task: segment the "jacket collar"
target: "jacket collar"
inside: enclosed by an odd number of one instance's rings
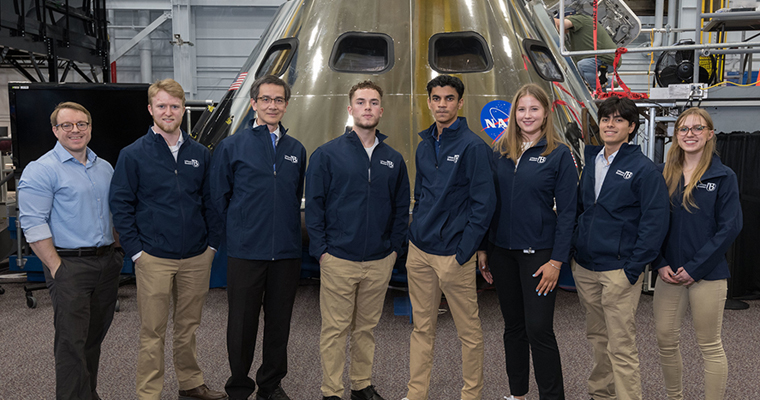
[[[452,130],[452,127],[444,128],[442,134],[441,132],[441,137],[445,138],[449,138],[457,136],[459,132],[468,127],[465,117],[457,117],[457,121],[453,124],[454,128]],[[434,140],[433,135],[437,130],[436,123],[433,123],[428,129],[420,132],[419,134],[423,140],[429,139],[430,140]]]
[[[268,138],[270,133],[266,124],[262,125],[259,125],[254,128],[253,125],[255,123],[255,119],[251,119],[250,124],[250,128],[255,135],[266,135]],[[284,127],[281,122],[279,122],[280,140],[282,140],[286,135],[287,131]]]
[[[164,140],[162,135],[154,131],[152,125],[148,130],[148,136],[152,138],[152,140],[153,140],[157,142],[165,143],[165,140]],[[183,144],[189,140],[192,140],[189,135],[185,131],[180,129]]]
[[[344,133],[349,139],[353,140],[357,140],[361,145],[361,141],[358,137],[358,134],[351,128],[350,127],[346,127],[346,132]],[[378,140],[379,143],[383,143],[383,142],[387,137],[387,136],[383,134],[377,129],[375,131],[375,135]]]
[[[712,157],[711,163],[708,169],[701,178],[701,180],[709,179],[728,175],[728,170],[729,168],[724,165],[717,154],[713,154]]]

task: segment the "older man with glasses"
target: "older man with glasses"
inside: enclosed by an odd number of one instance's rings
[[[287,375],[287,352],[291,315],[300,274],[302,246],[300,208],[303,191],[306,157],[305,148],[299,141],[288,135],[281,123],[290,97],[290,88],[287,83],[274,76],[268,75],[255,81],[251,89],[251,105],[256,114],[250,125],[221,141],[214,152],[211,175],[211,189],[215,208],[226,224],[226,239],[228,255],[228,304],[227,346],[231,373],[225,388],[231,399],[247,399],[259,384],[256,400],[290,400],[279,383]],[[248,376],[253,360],[260,312],[264,308],[263,359],[254,380]]]

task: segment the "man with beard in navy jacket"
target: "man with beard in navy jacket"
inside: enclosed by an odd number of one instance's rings
[[[256,400],[290,400],[279,383],[287,375],[287,353],[291,316],[300,274],[302,249],[300,208],[303,191],[306,151],[300,142],[287,134],[281,123],[291,94],[289,84],[274,76],[268,75],[256,80],[251,87],[251,104],[256,116],[248,126],[220,142],[214,152],[211,175],[213,202],[226,224],[226,239],[228,255],[228,304],[227,346],[231,373],[225,388],[231,399],[247,399],[259,384]],[[253,360],[260,313],[263,305],[264,310],[263,357],[255,381],[248,376]]]
[[[462,369],[464,384],[460,394],[462,400],[480,400],[482,395],[484,345],[477,301],[475,253],[488,228],[495,208],[496,198],[491,163],[491,148],[468,128],[465,118],[456,117],[463,104],[464,85],[460,79],[447,75],[440,75],[427,83],[428,105],[436,122],[419,134],[422,139],[417,148],[413,219],[409,229],[409,253],[406,263],[414,327],[410,341],[410,375],[407,400],[426,400],[428,396],[437,318],[442,292],[446,297],[462,346]]]
[[[362,81],[350,89],[348,111],[353,118],[353,127],[341,136],[319,147],[311,156],[306,181],[306,222],[310,238],[310,254],[320,261],[320,305],[322,320],[320,347],[323,380],[321,388],[324,400],[340,400],[343,393],[343,373],[345,361],[346,337],[350,331],[351,366],[350,373],[352,400],[383,400],[371,383],[371,377],[375,345],[373,331],[380,318],[387,288],[397,256],[401,253],[407,234],[410,198],[408,175],[402,155],[383,142],[387,138],[376,129],[383,112],[381,104],[382,89],[372,81]]]
[[[110,186],[110,204],[114,224],[125,252],[135,263],[138,308],[141,324],[136,380],[137,397],[141,400],[157,400],[161,397],[164,375],[164,346],[167,321],[170,311],[170,299],[174,304],[173,353],[180,397],[211,400],[227,398],[224,393],[210,390],[204,383],[203,374],[197,362],[195,333],[198,327],[209,286],[211,265],[220,241],[219,222],[211,208],[208,175],[211,160],[210,151],[179,129],[184,112],[185,94],[180,84],[170,78],[152,84],[148,89],[149,109],[155,123],[145,135],[121,151]]]
[[[578,200],[578,219],[573,241],[577,265],[573,265],[573,274],[581,303],[586,310],[587,336],[593,349],[594,364],[588,382],[589,394],[595,399],[641,400],[642,396],[635,330],[635,316],[641,292],[642,274],[647,264],[655,260],[668,230],[669,206],[668,192],[662,175],[651,160],[644,156],[639,146],[627,144],[638,127],[638,110],[632,99],[612,97],[601,103],[598,111],[600,134],[605,146],[585,146],[585,167],[580,180]]]

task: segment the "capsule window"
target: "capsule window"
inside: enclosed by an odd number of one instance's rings
[[[525,39],[523,43],[524,48],[535,70],[540,77],[548,81],[553,81],[560,82],[564,81],[563,75],[552,53],[544,43],[537,40],[529,39]]]
[[[294,38],[289,38],[285,39],[281,39],[274,42],[267,51],[265,56],[255,75],[256,79],[266,75],[282,76],[286,71],[290,64],[297,50],[298,40]]]
[[[429,62],[431,67],[436,71],[442,73],[458,73],[481,72],[490,70],[493,66],[493,60],[485,39],[479,34],[475,32],[454,32],[450,33],[439,33],[432,36],[429,42]]]
[[[329,63],[330,67],[337,72],[358,73],[368,73],[377,74],[385,72],[391,69],[394,63],[393,42],[390,36],[381,33],[347,32],[338,37],[334,44]]]

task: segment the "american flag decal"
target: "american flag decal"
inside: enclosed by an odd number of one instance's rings
[[[233,83],[228,90],[230,91],[234,90],[238,90],[241,86],[248,74],[247,72],[242,72]]]

